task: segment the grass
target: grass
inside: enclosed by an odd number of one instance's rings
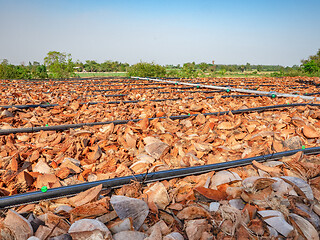
[[[117,77],[122,77],[126,76],[127,73],[125,72],[76,72],[75,74],[79,76],[80,77],[112,77],[110,76]]]

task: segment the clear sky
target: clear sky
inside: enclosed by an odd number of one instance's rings
[[[165,0],[161,1],[143,0],[36,0],[0,0],[0,60],[6,58],[10,63],[17,64],[30,61],[38,61],[42,62],[47,52],[53,50],[72,54],[73,60],[94,60],[101,62],[108,60],[115,60],[132,64],[141,61],[154,62],[160,64],[180,64],[193,61],[210,63],[213,59],[218,64],[276,64],[288,66],[300,64],[300,60],[316,53],[320,46],[320,0],[210,0]]]

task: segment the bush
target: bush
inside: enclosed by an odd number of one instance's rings
[[[161,77],[165,76],[166,72],[166,71],[165,67],[153,63],[149,63],[141,62],[131,66],[127,74],[128,76],[145,77]]]
[[[319,49],[316,55],[310,56],[309,59],[305,60],[302,60],[302,64],[301,66],[304,72],[305,72],[310,75],[319,76],[320,74],[320,49]]]
[[[185,77],[189,78],[193,78],[198,76],[198,72],[195,65],[195,62],[191,62],[193,63],[184,63],[182,69],[182,76]]]
[[[44,59],[44,62],[48,69],[49,73],[49,77],[56,78],[68,78],[74,75],[74,64],[72,61],[71,54],[62,53],[55,51],[50,51]]]
[[[0,79],[31,79],[32,76],[30,70],[26,67],[22,65],[14,66],[16,65],[9,64],[7,60],[4,60],[0,65]]]

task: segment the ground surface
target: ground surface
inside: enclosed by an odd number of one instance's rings
[[[51,188],[139,174],[228,162],[235,160],[297,149],[307,149],[320,146],[320,108],[315,105],[291,105],[298,103],[320,103],[315,101],[305,101],[300,98],[275,98],[270,95],[274,92],[308,95],[318,93],[318,79],[304,78],[226,78],[182,80],[188,82],[265,91],[271,91],[269,96],[240,95],[240,93],[185,86],[178,84],[161,84],[150,81],[119,78],[59,81],[2,81],[1,87],[0,148],[0,197],[38,190],[44,187]],[[306,155],[298,151],[294,155],[263,163],[255,162],[246,166],[159,181],[149,184],[134,182],[114,190],[103,189],[101,185],[75,196],[17,207],[1,212],[0,233],[3,239],[28,239],[31,235],[43,239],[96,239],[240,239],[298,238],[319,239],[320,211],[320,158],[317,154]],[[59,131],[54,128],[69,124],[95,123],[104,122],[97,125]],[[209,114],[220,112],[259,107],[267,107],[261,111],[246,111],[240,114]],[[23,129],[42,127],[40,131],[27,133]],[[134,120],[123,124],[109,121]],[[267,106],[283,105],[273,110]],[[21,228],[16,228],[16,221],[21,222]],[[22,128],[19,134],[11,130]]]

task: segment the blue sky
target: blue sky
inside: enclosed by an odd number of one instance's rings
[[[69,0],[65,1],[35,0],[24,1],[20,0],[0,0],[0,60],[6,58],[12,63],[17,64],[30,61],[38,61],[42,62],[47,52],[52,50],[70,53],[74,60],[84,61],[89,59],[101,62],[108,60],[115,60],[132,64],[140,61],[155,62],[159,64],[181,64],[185,62],[210,62],[214,59],[217,64],[277,64],[287,66],[300,64],[300,60],[316,53],[320,46],[320,0],[297,1],[293,0],[248,0],[202,1],[180,0],[148,1],[138,0],[134,1],[122,0],[106,1],[98,0]]]

